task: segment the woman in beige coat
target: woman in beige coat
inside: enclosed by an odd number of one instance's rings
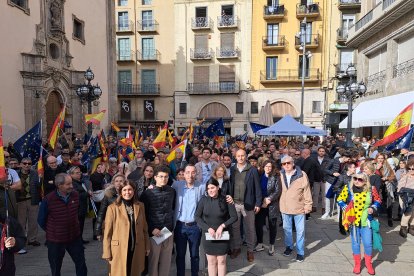
[[[114,203],[109,206],[106,213],[103,243],[103,254],[102,258],[109,262],[109,275],[116,276],[137,276],[141,274],[145,267],[145,255],[149,255],[149,239],[146,219],[144,205],[136,200],[135,191],[135,187],[127,180],[119,186],[118,194],[120,195]]]

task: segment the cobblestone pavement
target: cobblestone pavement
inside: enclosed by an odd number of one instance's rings
[[[314,213],[306,225],[306,243],[305,260],[302,264],[295,262],[295,253],[290,257],[285,257],[281,254],[284,249],[283,241],[281,237],[283,231],[279,226],[278,230],[275,256],[269,256],[266,250],[255,254],[255,263],[249,263],[246,259],[246,248],[244,247],[241,255],[235,260],[228,259],[228,275],[316,275],[320,276],[327,275],[352,275],[352,254],[349,236],[345,237],[339,234],[337,223],[333,220],[327,220],[323,221],[319,219],[320,215]],[[381,217],[381,230],[384,250],[380,253],[375,252],[374,263],[376,270],[376,275],[398,276],[403,275],[413,275],[414,267],[414,237],[410,235],[406,241],[398,235],[399,225],[391,228],[386,225],[386,221]],[[44,232],[40,229],[39,240],[43,245],[39,247],[27,247],[28,254],[16,256],[17,276],[37,276],[50,275],[50,271],[47,258],[47,249],[43,244],[45,240]],[[107,265],[101,258],[102,251],[101,242],[92,241],[92,231],[91,220],[88,219],[85,226],[84,238],[91,241],[86,246],[85,252],[89,275],[107,275]],[[75,275],[74,264],[66,253],[62,268],[62,276],[67,276]],[[173,260],[170,275],[175,275],[175,266]],[[361,275],[368,275],[364,267]]]

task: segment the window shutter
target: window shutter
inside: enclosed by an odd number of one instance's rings
[[[194,83],[209,83],[209,66],[196,66],[198,67],[194,67],[194,75],[193,79]]]
[[[195,35],[195,49],[208,49],[208,35],[204,35],[205,34],[201,35]]]
[[[234,65],[220,65],[219,70],[219,82],[235,82],[235,70]]]
[[[221,47],[222,49],[233,50],[234,48],[235,33],[222,33],[221,36]]]

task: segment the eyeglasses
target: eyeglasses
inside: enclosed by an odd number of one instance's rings
[[[365,181],[363,178],[353,177],[353,181],[357,181],[361,183],[364,183]]]
[[[24,165],[32,165],[32,163],[24,162],[21,163]]]
[[[293,163],[291,162],[284,162],[280,164],[283,166],[286,165],[290,165]]]
[[[295,156],[300,156],[300,154],[295,154]]]

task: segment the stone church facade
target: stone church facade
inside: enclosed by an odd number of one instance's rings
[[[91,0],[87,1],[79,0],[39,0],[35,1],[19,0],[6,0],[0,2],[0,36],[2,40],[0,47],[2,54],[0,65],[1,70],[0,79],[0,105],[3,118],[3,131],[5,143],[16,139],[40,120],[42,120],[42,131],[44,139],[50,131],[54,121],[62,106],[66,106],[66,121],[73,127],[68,131],[77,133],[86,131],[84,116],[87,112],[87,103],[80,100],[76,93],[76,88],[85,83],[84,72],[90,67],[96,76],[92,84],[98,83],[103,92],[101,98],[93,103],[93,112],[106,109],[108,114],[100,126],[106,128],[111,120],[112,106],[108,103],[113,102],[116,73],[114,23],[114,1]]]

